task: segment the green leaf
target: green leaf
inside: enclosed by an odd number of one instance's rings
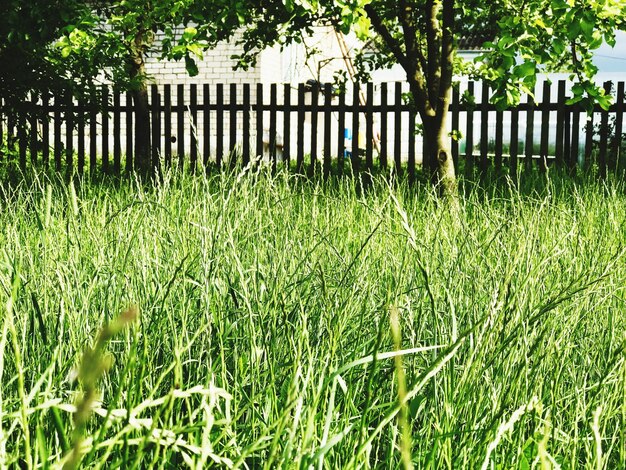
[[[513,72],[515,76],[519,78],[523,78],[535,75],[536,71],[536,64],[533,62],[525,62],[517,66],[516,66]]]
[[[186,55],[185,56],[185,66],[189,76],[193,77],[198,75],[199,71],[196,63],[194,59],[188,54]]]
[[[182,36],[183,40],[187,41],[191,41],[197,34],[197,29],[193,27],[186,27],[184,31]]]
[[[366,39],[370,35],[371,22],[368,16],[360,16],[354,26],[354,31],[358,38],[362,40]]]
[[[592,39],[593,32],[595,27],[595,22],[587,17],[583,17],[580,22],[580,27],[583,33],[588,41]]]
[[[193,43],[186,46],[187,50],[188,51],[196,56],[201,60],[203,59],[203,48],[197,43]]]
[[[579,35],[581,31],[581,27],[580,22],[577,21],[573,21],[568,23],[567,27],[568,31],[568,39],[573,40]]]

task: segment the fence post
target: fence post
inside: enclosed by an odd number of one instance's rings
[[[78,143],[77,154],[77,159],[78,173],[82,175],[84,171],[85,159],[85,115],[86,109],[84,96],[80,95],[78,102],[77,130]]]
[[[481,125],[480,158],[479,169],[482,177],[484,177],[487,171],[489,164],[488,155],[489,133],[488,125],[489,85],[486,81],[483,81],[481,89],[481,107],[480,113]]]
[[[314,173],[318,155],[318,142],[317,138],[318,130],[319,83],[316,82],[311,89],[311,127],[310,131],[311,146],[310,161],[308,173],[311,177]]]
[[[527,108],[526,123],[525,148],[525,167],[527,170],[531,168],[532,163],[532,159],[534,151],[534,121],[535,105],[535,101],[532,95],[528,95],[527,97],[526,110]],[[534,94],[534,87],[532,91]]]
[[[565,101],[566,103],[565,88],[566,84],[564,80],[558,81],[557,98],[556,132],[555,157],[556,161],[559,166],[562,166],[564,160],[563,156],[564,152],[564,133],[566,127],[569,128],[569,116],[565,120]]]
[[[474,138],[473,133],[474,121],[473,117],[475,104],[469,101],[466,105],[466,131],[465,162],[465,173],[467,177],[471,177],[474,172],[474,154],[473,156]],[[472,97],[474,97],[474,81],[468,81],[467,94]]]
[[[300,83],[298,86],[297,118],[297,161],[296,165],[298,174],[302,174],[304,169],[304,132],[305,110],[305,94],[304,84]]]
[[[125,96],[126,116],[126,142],[125,171],[129,174],[133,169],[133,163],[134,161],[133,156],[134,152],[133,145],[133,129],[134,131],[133,122],[132,92],[126,92]]]
[[[189,107],[190,111],[190,151],[190,163],[192,172],[195,172],[197,168],[198,148],[197,129],[198,118],[197,99],[197,84],[190,84],[190,103]]]
[[[179,167],[184,169],[185,151],[185,133],[184,129],[185,115],[185,109],[184,86],[183,84],[177,84],[177,104],[176,108],[177,116],[177,154]]]
[[[622,146],[623,122],[623,116],[625,111],[624,107],[625,91],[625,82],[618,82],[615,111],[616,113],[615,122],[615,135],[613,145],[613,151],[615,155],[616,162],[615,164],[616,172],[620,172],[623,167],[622,162],[622,156],[621,152]]]
[[[549,150],[549,141],[550,115],[551,87],[550,82],[546,80],[543,84],[542,100],[541,105],[541,116],[540,155],[539,167],[544,172],[547,168],[547,162]]]
[[[332,83],[326,83],[324,87],[324,132],[323,143],[324,141],[323,150],[323,173],[325,178],[329,176],[331,167],[331,113],[332,91]]]
[[[106,85],[102,85],[102,134],[101,138],[102,144],[102,169],[104,173],[108,173],[110,169],[109,166],[109,100],[109,87]]]
[[[394,101],[394,150],[396,174],[398,175],[402,175],[402,162],[401,158],[402,144],[401,138],[402,122],[402,82],[395,82]]]
[[[387,172],[388,160],[388,144],[387,140],[388,136],[388,85],[386,82],[381,84],[381,101],[380,105],[381,109],[380,120],[380,152],[379,157],[380,159],[379,164],[385,173]]]
[[[250,84],[243,84],[243,139],[242,158],[244,166],[248,165],[250,161],[250,118],[251,120],[250,109],[251,107]]]
[[[38,109],[37,104],[38,98],[35,92],[31,92],[30,99],[29,128],[30,128],[29,145],[30,156],[31,160],[31,163],[34,167],[37,163],[38,158],[38,131],[37,133],[38,125]],[[2,141],[0,135],[0,146]]]
[[[354,174],[358,173],[360,165],[359,146],[359,116],[360,108],[359,98],[360,100],[359,91],[359,84],[353,81],[352,113],[352,150],[351,159],[352,169]]]
[[[119,175],[121,170],[121,113],[120,92],[118,88],[114,86],[113,91],[113,160],[114,174]]]
[[[453,137],[451,141],[451,152],[454,168],[458,171],[459,165],[459,146],[460,134],[459,136],[460,128],[460,111],[459,107],[460,101],[460,94],[458,88],[454,86],[452,94],[452,102],[450,108],[452,114],[451,119],[451,128],[453,132]]]
[[[518,161],[519,127],[519,108],[517,107],[511,110],[511,118],[510,141],[509,150],[510,160],[509,164],[510,170],[514,184],[517,185],[518,173]]]
[[[210,159],[210,135],[211,111],[210,92],[210,88],[208,84],[203,84],[203,107],[202,105],[203,112],[203,162],[205,167],[205,171],[208,171],[208,167]]]
[[[263,115],[264,111],[264,99],[263,95],[264,93],[263,84],[258,83],[256,93],[256,158],[262,159],[264,155],[263,142],[263,131],[264,123],[263,125],[264,117]]]
[[[230,168],[235,168],[237,161],[236,149],[237,143],[237,86],[234,82],[230,84],[229,111],[229,135],[230,133],[229,142],[229,162]]]
[[[607,159],[609,124],[608,126],[609,111],[601,110],[600,136],[599,151],[599,162],[598,160],[600,175],[601,178],[605,178],[607,174]],[[604,84],[604,88],[606,95],[610,95],[612,88],[612,82],[607,80]]]
[[[277,168],[277,140],[276,136],[277,132],[277,84],[273,82],[270,86],[270,118],[268,142],[272,168],[272,171],[275,172]]]
[[[161,139],[160,105],[160,94],[157,85],[151,85],[152,117],[151,115],[152,127],[151,164],[152,171],[158,172],[160,169]]]
[[[288,170],[290,165],[291,138],[290,140],[291,126],[291,87],[289,83],[285,83],[283,87],[283,106],[284,110],[283,127],[283,163]]]
[[[19,154],[20,166],[23,171],[26,169],[27,159],[28,140],[27,136],[26,125],[26,114],[24,111],[20,111],[18,117],[17,133],[18,137]]]
[[[409,130],[408,134],[409,138],[408,168],[409,182],[412,183],[415,181],[416,164],[416,114],[414,110],[414,106],[409,106]],[[422,150],[422,168],[430,172],[432,167],[431,166],[430,154],[426,155],[426,151]],[[426,140],[423,135],[422,143],[425,144]],[[424,145],[421,146],[424,150]]]
[[[592,158],[594,126],[595,114],[593,111],[591,114],[587,116],[587,121],[585,125],[585,137],[584,160],[584,164],[586,169],[592,163],[591,158]]]
[[[60,171],[62,162],[61,159],[62,142],[61,137],[61,103],[62,103],[60,95],[55,95],[53,103],[54,111],[54,120],[53,124],[54,140],[54,145],[53,149],[55,164],[55,171]]]
[[[98,107],[97,102],[97,93],[95,89],[91,89],[90,92],[90,101],[89,124],[90,140],[89,144],[90,170],[90,175],[92,176],[96,173],[97,157],[97,111]]]
[[[499,175],[502,170],[503,148],[503,116],[504,114],[502,110],[496,110],[496,127],[494,159],[496,170]]]
[[[366,166],[370,173],[373,169],[373,146],[374,140],[373,127],[374,123],[373,116],[373,101],[374,97],[373,88],[373,83],[367,83],[366,92],[366,108],[365,112],[366,122]]]

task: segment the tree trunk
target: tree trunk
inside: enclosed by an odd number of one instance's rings
[[[454,165],[449,144],[449,139],[447,125],[447,106],[442,107],[443,114],[438,113],[433,116],[426,116],[422,115],[422,119],[424,127],[424,134],[425,152],[423,165],[430,171],[433,183],[436,187],[440,195],[449,199],[456,199],[458,196],[458,190]]]
[[[150,113],[148,97],[148,90],[145,78],[145,66],[143,50],[144,44],[143,34],[138,34],[133,40],[131,49],[130,66],[130,77],[134,85],[132,92],[133,101],[135,113],[135,126],[134,165],[136,170],[142,173],[147,173],[151,168],[151,132]]]

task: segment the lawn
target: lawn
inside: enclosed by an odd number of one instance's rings
[[[46,468],[64,463],[89,468],[409,468],[537,468],[626,468],[626,198],[622,184],[552,180],[525,194],[500,183],[497,189],[465,188],[458,213],[450,213],[427,185],[409,186],[377,177],[366,190],[349,178],[322,182],[280,173],[273,177],[263,170],[206,177],[169,173],[155,186],[130,179],[115,183],[51,181],[43,175],[1,187],[0,207],[0,467]]]

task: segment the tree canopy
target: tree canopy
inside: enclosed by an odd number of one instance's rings
[[[65,32],[69,24],[82,25],[86,18],[86,10],[82,2],[71,0],[34,0],[27,2],[19,0],[4,0],[2,16],[0,14],[0,60],[0,96],[4,101],[4,106],[12,109],[20,105],[31,90],[62,88],[72,87],[75,83],[75,79],[85,75],[85,63],[81,61],[71,62],[64,61],[54,48],[54,44]]]
[[[374,44],[375,56],[367,59],[371,67],[383,67],[394,62],[400,64],[406,73],[411,93],[411,102],[422,121],[427,152],[425,163],[433,172],[435,181],[444,193],[455,194],[455,172],[449,150],[449,132],[446,121],[455,74],[465,74],[488,81],[496,91],[493,101],[501,108],[519,103],[522,93],[532,93],[539,73],[553,71],[570,71],[573,83],[571,103],[578,103],[589,111],[596,102],[606,108],[612,99],[592,81],[597,70],[593,63],[593,53],[603,42],[614,43],[616,30],[625,28],[626,3],[622,0],[496,0],[492,2],[440,0],[288,0],[281,2],[266,1],[250,2],[246,10],[250,15],[243,38],[244,52],[240,58],[241,66],[251,63],[250,57],[268,43],[286,44],[298,40],[315,24],[328,24],[344,32],[353,31],[361,38]],[[461,39],[469,34],[487,38],[485,45],[486,51],[475,64],[462,61],[455,53]]]

